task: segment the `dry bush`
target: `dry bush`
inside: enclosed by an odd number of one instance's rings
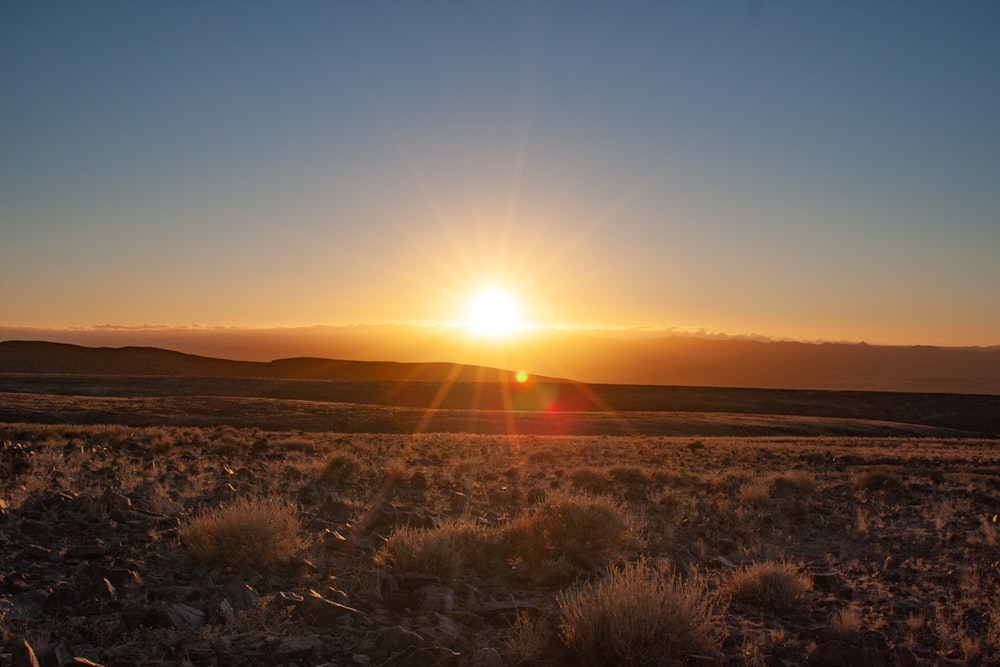
[[[618,483],[628,485],[644,485],[650,483],[650,479],[640,468],[632,466],[613,466],[608,471],[608,477],[612,480]]]
[[[453,547],[452,535],[447,531],[438,528],[426,529],[404,526],[397,529],[390,535],[383,551],[378,560],[383,563],[390,561],[399,570],[416,572],[445,577],[449,577],[455,574],[463,564],[461,556]]]
[[[817,483],[815,478],[810,474],[800,471],[794,471],[783,473],[777,473],[770,476],[770,480],[773,494],[779,496],[794,496],[798,497],[812,495],[817,490]]]
[[[798,568],[790,563],[767,562],[750,565],[735,571],[723,589],[724,593],[736,601],[768,609],[784,609],[803,603],[807,592],[811,587],[811,581],[799,572]]]
[[[838,637],[845,637],[854,633],[860,632],[863,626],[862,616],[859,608],[856,604],[852,604],[833,614],[831,618],[831,628],[834,634]]]
[[[394,567],[402,571],[409,571],[444,577],[452,576],[462,569],[476,569],[495,570],[503,561],[503,554],[498,545],[498,534],[470,521],[454,521],[437,527],[424,529],[406,526],[396,529],[389,537],[377,560],[384,564],[391,562]]]
[[[893,489],[897,490],[902,488],[902,482],[898,474],[889,469],[874,469],[858,474],[854,479],[854,484],[859,490],[871,491]]]
[[[315,443],[307,438],[286,437],[270,442],[269,446],[275,450],[285,452],[289,452],[293,451],[307,453],[314,451],[315,447]]]
[[[509,553],[514,558],[520,558],[537,567],[543,560],[564,557],[583,565],[592,565],[595,559],[603,559],[623,550],[638,548],[642,544],[640,520],[621,503],[605,495],[593,496],[577,492],[557,492],[548,495],[544,501],[509,524],[505,530],[505,539]]]
[[[642,560],[620,568],[612,568],[606,579],[560,593],[557,600],[561,610],[560,628],[566,645],[576,652],[583,663],[598,665],[660,665],[671,659],[680,659],[689,653],[703,653],[717,646],[715,631],[717,619],[714,601],[708,594],[702,579],[682,580]]]
[[[354,454],[345,453],[332,456],[325,466],[319,477],[319,481],[332,484],[341,483],[349,481],[356,478],[360,473],[363,467],[361,461]]]
[[[299,516],[295,507],[284,500],[276,497],[255,497],[251,498],[238,498],[224,506],[203,512],[195,516],[181,528],[180,537],[189,552],[197,559],[234,565],[268,566],[289,561],[300,548],[299,532],[301,528]]]
[[[527,613],[519,613],[508,631],[503,638],[504,653],[508,663],[515,666],[524,665],[534,665],[538,663],[548,644],[550,636],[553,631],[542,619]]]
[[[582,467],[574,470],[569,474],[569,478],[573,484],[574,488],[595,493],[600,493],[606,489],[610,481],[606,471],[596,469],[589,467]]]
[[[737,498],[739,502],[745,505],[768,506],[773,504],[771,493],[771,484],[769,480],[761,478],[753,478],[753,479],[741,485],[737,493]]]

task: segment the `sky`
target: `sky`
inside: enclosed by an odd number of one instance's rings
[[[942,345],[1000,345],[1000,4],[993,2],[243,2],[7,2],[0,3],[0,325],[8,327],[293,327],[319,325],[460,323],[476,293],[490,285],[512,294],[523,322],[552,327],[656,328],[794,339]]]

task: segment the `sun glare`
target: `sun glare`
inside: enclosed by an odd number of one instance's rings
[[[522,327],[517,302],[509,292],[496,288],[488,288],[475,295],[469,303],[465,324],[477,333],[489,336],[505,336]]]

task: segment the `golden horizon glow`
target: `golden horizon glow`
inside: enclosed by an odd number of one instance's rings
[[[475,295],[469,303],[464,324],[477,334],[492,337],[504,337],[519,329],[524,328],[524,324],[521,319],[519,304],[510,292],[497,287],[490,287],[482,290]]]

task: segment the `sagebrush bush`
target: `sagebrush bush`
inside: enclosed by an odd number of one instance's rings
[[[390,563],[400,571],[410,571],[445,577],[450,577],[462,569],[481,569],[494,571],[503,562],[503,553],[499,550],[497,533],[473,522],[464,520],[451,522],[431,528],[418,528],[403,526],[392,532],[379,556],[381,563]]]
[[[565,556],[576,563],[587,565],[595,559],[605,558],[621,551],[639,547],[642,543],[640,521],[626,506],[606,495],[593,496],[577,492],[559,492],[548,495],[544,501],[506,526],[505,537],[510,555],[538,566],[543,560]]]
[[[493,572],[521,560],[537,567],[544,562],[566,558],[580,565],[591,566],[621,551],[641,546],[641,523],[624,505],[607,496],[593,496],[572,492],[552,493],[541,503],[506,524],[488,527],[466,520],[453,521],[431,528],[402,527],[395,530],[380,553],[379,561],[404,571],[412,571],[447,577],[463,569]]]
[[[300,548],[300,536],[301,525],[297,509],[285,500],[275,497],[239,498],[224,506],[202,512],[191,519],[180,529],[180,538],[187,549],[196,559],[239,566],[266,566],[289,561]]]
[[[709,595],[704,581],[698,578],[683,580],[643,560],[613,569],[603,581],[588,583],[560,594],[557,599],[561,613],[560,629],[566,645],[577,653],[582,663],[596,665],[661,665],[672,659],[681,659],[688,653],[704,653],[717,645],[716,632],[717,617],[714,599]]]
[[[724,592],[734,600],[767,609],[782,609],[794,606],[804,602],[807,591],[811,589],[811,581],[799,572],[798,568],[790,563],[767,562],[750,565],[735,571],[724,587]]]
[[[362,469],[362,463],[354,454],[345,453],[336,455],[330,458],[320,475],[319,480],[326,483],[340,483],[352,480],[358,476]]]

